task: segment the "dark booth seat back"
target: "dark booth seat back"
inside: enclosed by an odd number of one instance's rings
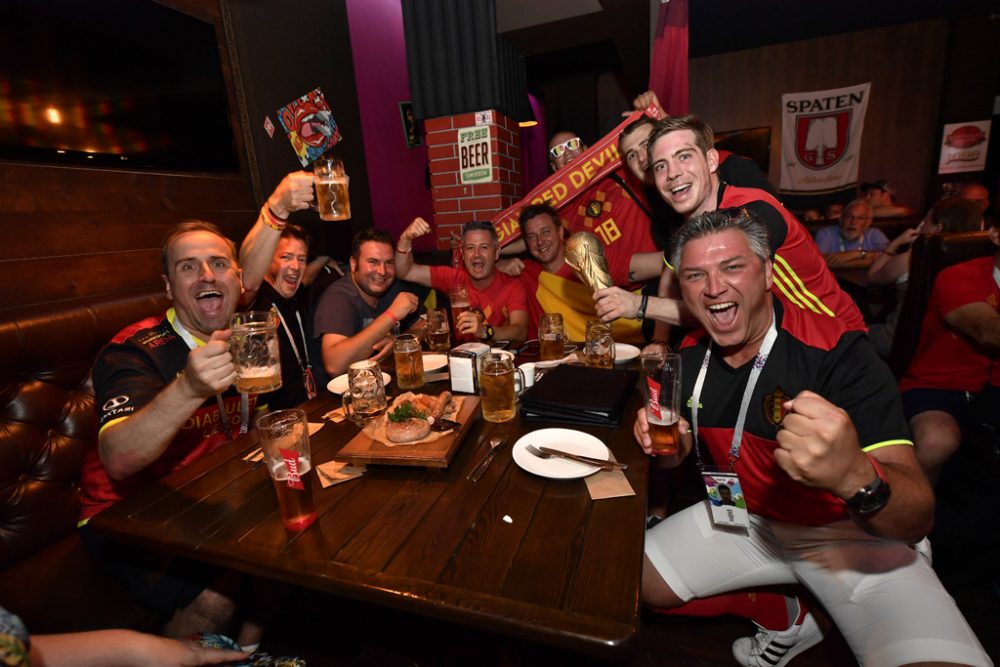
[[[166,301],[162,288],[0,312],[0,571],[74,531],[77,519],[80,472],[84,453],[97,442],[93,392],[88,378],[96,353],[124,326],[165,309]]]
[[[916,351],[919,341],[921,326],[934,281],[940,271],[949,266],[994,253],[998,249],[990,240],[987,232],[964,232],[960,233],[927,235],[919,237],[913,242],[907,291],[902,305],[889,359],[890,366],[897,378],[904,374]]]

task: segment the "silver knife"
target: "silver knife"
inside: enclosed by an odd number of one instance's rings
[[[505,436],[491,440],[491,448],[483,457],[468,477],[471,482],[477,482],[481,477],[489,466],[492,461],[506,443],[507,439]],[[498,441],[494,447],[493,443],[494,441]]]
[[[570,453],[544,446],[540,446],[539,449],[544,452],[550,454],[590,465],[605,467],[616,468],[623,470],[627,469],[627,464],[622,463],[615,461],[596,458]]]

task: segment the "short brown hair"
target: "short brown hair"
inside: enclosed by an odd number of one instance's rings
[[[161,259],[164,275],[170,276],[169,251],[171,245],[176,239],[184,234],[201,231],[209,232],[222,238],[229,249],[234,265],[238,265],[237,250],[234,242],[227,237],[223,233],[216,225],[202,220],[193,219],[184,221],[176,225],[168,232],[161,246]]]
[[[351,256],[356,262],[360,257],[360,248],[366,242],[373,242],[386,244],[395,250],[395,243],[390,234],[386,231],[370,228],[356,233],[352,240],[352,245]]]
[[[695,115],[689,114],[682,116],[665,118],[654,122],[652,130],[647,141],[647,150],[651,150],[655,142],[660,138],[672,132],[684,130],[690,130],[694,133],[697,146],[705,153],[710,149],[714,148],[714,133],[711,127]]]

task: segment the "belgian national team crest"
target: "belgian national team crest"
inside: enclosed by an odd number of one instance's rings
[[[773,391],[765,395],[763,401],[763,410],[764,416],[768,423],[775,427],[776,429],[780,427],[784,417],[787,412],[783,404],[792,397],[787,394],[779,387],[775,387]]]

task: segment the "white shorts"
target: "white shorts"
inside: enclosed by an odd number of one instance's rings
[[[699,503],[663,520],[646,533],[645,553],[662,578],[678,597],[686,601],[746,588],[802,582],[824,606],[851,647],[858,661],[868,667],[893,667],[919,661],[940,661],[985,667],[993,664],[925,558],[905,543],[880,539],[866,533],[850,519],[814,528],[779,522],[752,515],[750,531],[713,528],[705,502]]]

